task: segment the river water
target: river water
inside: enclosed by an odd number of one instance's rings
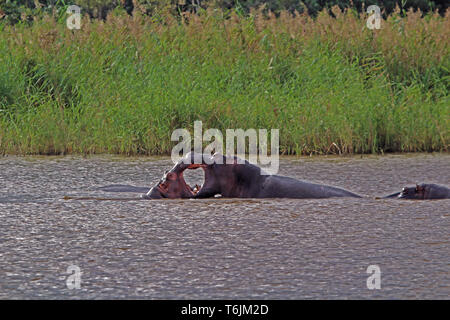
[[[450,295],[450,200],[421,201],[381,200],[374,197],[386,195],[418,182],[450,184],[450,154],[416,154],[383,156],[282,158],[279,173],[305,180],[337,186],[365,196],[361,199],[322,199],[318,200],[282,199],[128,200],[65,200],[64,196],[79,197],[136,197],[136,194],[98,193],[96,187],[117,183],[144,186],[154,185],[172,164],[169,158],[73,157],[0,157],[0,299],[114,299],[118,298],[161,299],[404,299],[424,298],[448,299]],[[367,286],[367,268],[371,265],[379,266],[381,288],[369,290]],[[77,266],[81,272],[79,289],[69,289],[66,283],[73,284],[74,274],[68,266]],[[194,175],[186,180],[200,179]]]

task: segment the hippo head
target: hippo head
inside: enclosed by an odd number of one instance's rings
[[[220,166],[220,175],[222,179],[216,179],[216,174],[211,173],[215,163],[225,159],[223,155],[217,154],[211,157],[211,155],[207,156],[193,152],[190,152],[179,160],[170,171],[166,171],[161,180],[146,194],[142,196],[145,199],[156,199],[167,198],[171,199],[180,198],[187,198],[213,196],[221,191],[218,185],[219,180],[224,181],[223,177],[233,177],[233,175],[228,172],[230,168],[227,166]],[[187,169],[197,169],[202,168],[205,172],[205,180],[202,186],[197,185],[193,188],[186,183],[183,176],[183,172]],[[203,193],[207,193],[207,195],[203,195]]]
[[[148,193],[142,196],[143,198],[148,199],[158,199],[167,198],[171,199],[180,198],[192,198],[194,195],[193,187],[192,189],[185,181],[183,177],[183,170],[179,170],[176,166],[171,170],[166,172],[158,183],[153,187],[152,187]]]
[[[450,199],[450,189],[445,186],[441,185],[433,184],[427,184],[423,183],[414,187],[407,188],[403,188],[402,192],[399,194],[398,198],[405,199],[415,199],[419,200],[430,199]]]
[[[184,156],[175,167],[181,170],[189,169],[194,170],[200,168],[204,170],[204,180],[203,184],[192,189],[195,198],[205,198],[221,196],[226,197],[240,197],[243,190],[254,188],[260,188],[255,178],[260,176],[261,170],[259,167],[250,165],[248,161],[234,156],[226,156],[217,152],[214,155],[191,152]]]
[[[427,197],[426,192],[427,194],[427,186],[423,184],[421,185],[417,185],[414,187],[404,187],[401,192],[398,198],[407,199],[413,199],[422,200],[426,198]]]
[[[259,167],[248,167],[248,161],[244,161],[247,166],[237,166],[238,157],[227,157],[219,153],[213,155],[207,154],[202,154],[190,152],[179,160],[171,170],[166,172],[162,178],[143,198],[147,199],[176,198],[200,198],[213,197],[218,195],[229,196],[236,195],[238,184],[237,179],[243,177],[248,174],[255,175],[260,173]],[[183,177],[183,172],[187,169],[194,170],[200,168],[204,170],[204,183],[200,186],[197,185],[193,188],[186,183]],[[255,169],[257,172],[250,172]]]

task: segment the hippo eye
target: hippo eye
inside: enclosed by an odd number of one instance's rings
[[[166,178],[170,180],[176,180],[176,178],[177,178],[175,173],[171,172],[170,172],[166,174]]]

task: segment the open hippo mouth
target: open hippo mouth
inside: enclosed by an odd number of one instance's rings
[[[183,176],[183,174],[181,174],[182,183],[183,183],[189,188],[191,192],[193,197],[198,193],[205,184],[206,182],[206,175],[204,175],[203,182],[201,185],[197,184],[196,184],[193,186],[192,186],[187,183],[186,182]],[[206,165],[202,164],[189,164],[183,171],[183,172],[187,169],[191,170],[195,170],[201,168],[205,173],[205,169]]]
[[[198,198],[213,197],[221,193],[221,185],[225,184],[229,188],[233,188],[228,182],[232,173],[231,168],[225,165],[220,167],[218,166],[225,163],[226,157],[217,153],[213,155],[207,155],[190,152],[177,162],[170,171],[166,171],[162,178],[143,198],[150,199],[156,199],[167,198],[172,199],[179,198]],[[203,183],[200,185],[196,184],[192,186],[185,182],[183,174],[186,169],[194,170],[199,168],[203,169],[204,174]],[[233,157],[233,164],[235,161]]]
[[[199,164],[194,164],[184,165],[180,166],[175,166],[172,170],[166,171],[164,175],[157,185],[150,189],[148,193],[142,196],[143,198],[150,199],[159,199],[166,198],[170,199],[183,198],[193,198],[199,192],[206,181],[206,175],[202,185],[196,184],[192,186],[187,183],[184,178],[183,174],[186,169],[190,169],[194,170],[200,168],[204,169],[205,165]]]

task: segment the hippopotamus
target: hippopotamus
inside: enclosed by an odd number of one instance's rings
[[[434,184],[427,184],[421,183],[423,184],[418,184],[414,187],[404,187],[401,192],[398,192],[385,197],[383,198],[411,199],[416,200],[421,200],[444,199],[450,199],[450,189],[445,186]]]
[[[144,199],[158,199],[167,198],[171,199],[180,198],[194,198],[196,190],[194,189],[186,183],[183,177],[183,172],[186,168],[182,169],[177,163],[170,171],[166,171],[160,181],[145,194],[141,196]]]
[[[331,186],[312,183],[278,175],[266,175],[261,168],[237,157],[227,157],[221,154],[206,155],[190,152],[179,161],[175,165],[171,170],[166,172],[163,177],[143,198],[148,199],[175,198],[206,198],[220,195],[227,198],[316,198],[349,197],[361,198],[361,196],[346,190]],[[203,168],[205,175],[204,185],[192,188],[183,180],[183,172],[187,169],[196,169]],[[201,159],[199,163],[193,159]]]

